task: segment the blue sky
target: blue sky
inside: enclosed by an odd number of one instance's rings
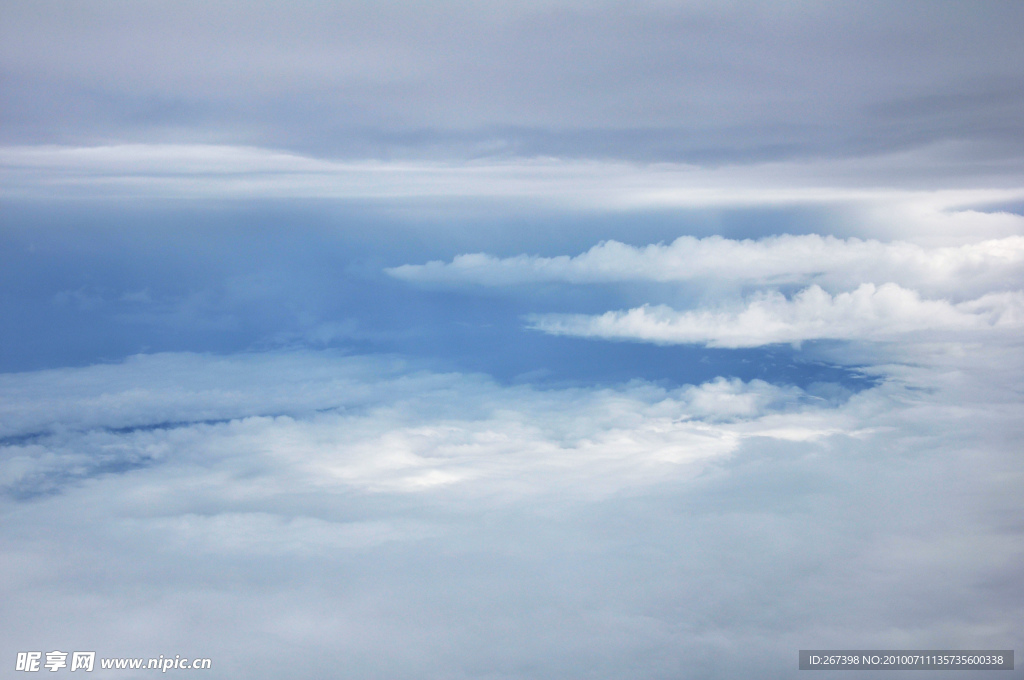
[[[1015,3],[449,3],[9,2],[0,20],[0,318],[0,448],[1,652],[95,650],[100,657],[209,656],[214,677],[563,678],[796,677],[798,649],[1021,649],[1021,465],[1024,293],[1023,9]]]

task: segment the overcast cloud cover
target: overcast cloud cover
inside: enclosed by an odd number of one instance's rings
[[[1024,649],[1024,474],[1020,452],[1024,423],[1024,4],[1013,2],[655,2],[393,3],[17,2],[0,11],[0,599],[0,663],[12,672],[18,651],[96,651],[99,657],[211,657],[210,678],[796,678],[798,649]],[[145,677],[149,672],[95,670],[95,677]]]

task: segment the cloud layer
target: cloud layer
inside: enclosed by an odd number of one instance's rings
[[[796,678],[799,648],[1022,649],[1024,534],[1020,442],[1024,440],[1024,163],[1023,3],[900,2],[494,2],[161,2],[6,0],[0,20],[0,319],[0,418],[0,664],[27,650],[95,650],[100,657],[210,657],[215,678],[563,679]]]
[[[592,677],[667,677],[687,669],[699,678],[768,669],[777,678],[795,674],[795,650],[806,646],[1013,647],[1024,605],[1012,586],[1021,555],[1014,435],[1022,421],[1010,384],[995,377],[1021,367],[976,356],[970,371],[936,372],[938,364],[894,371],[876,388],[826,401],[795,389],[726,379],[670,390],[640,381],[613,389],[501,387],[482,376],[422,372],[377,359],[318,353],[219,357],[180,354],[141,356],[121,364],[3,377],[6,435],[2,445],[4,598],[20,615],[3,624],[4,655],[25,649],[97,649],[100,655],[183,654],[212,657],[218,673],[251,677],[317,677],[332,668],[360,677],[563,677],[569,668],[585,668]]]
[[[3,143],[91,145],[108,141],[216,142],[305,150],[340,157],[477,157],[481,155],[548,156],[709,163],[825,156],[856,156],[956,139],[972,149],[962,160],[991,163],[1020,154],[1021,62],[1024,58],[1015,29],[1023,19],[1016,3],[988,2],[949,5],[940,13],[928,2],[886,3],[834,2],[825,7],[802,3],[769,9],[755,3],[581,2],[574,0],[538,3],[452,2],[442,6],[380,2],[257,4],[224,1],[184,4],[95,2],[84,8],[48,0],[9,1],[0,28],[0,61],[5,71]]]
[[[1019,199],[1021,170],[1014,165],[964,166],[961,149],[956,144],[934,145],[907,151],[886,151],[854,158],[797,159],[714,166],[680,163],[640,163],[616,158],[582,159],[548,156],[392,160],[331,158],[273,147],[201,143],[122,143],[81,146],[63,145],[0,145],[0,168],[7,196],[34,196],[44,189],[111,197],[191,196],[224,197],[258,195],[277,197],[389,198],[406,197],[533,197],[567,201],[582,208],[587,200],[605,208],[782,204],[814,202],[857,202],[930,197],[948,206]]]
[[[3,441],[8,447],[3,476],[5,488],[19,497],[55,489],[31,486],[41,479],[65,483],[102,472],[161,462],[172,447],[218,448],[222,439],[236,440],[238,428],[313,441],[324,435],[333,440],[295,450],[280,464],[305,477],[299,484],[337,483],[363,491],[404,490],[476,480],[475,484],[507,483],[528,489],[531,473],[607,475],[602,466],[625,466],[639,472],[661,463],[686,463],[730,452],[740,436],[728,428],[681,424],[692,418],[713,422],[755,417],[769,410],[798,405],[804,397],[797,389],[775,387],[763,382],[719,381],[672,391],[641,384],[625,390],[538,392],[528,387],[499,390],[484,377],[404,371],[400,362],[311,354],[254,355],[219,358],[185,355],[137,356],[124,364],[3,376]]]

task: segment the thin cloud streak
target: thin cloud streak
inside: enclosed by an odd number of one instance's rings
[[[154,145],[139,144],[95,147],[0,147],[0,176],[7,198],[73,197],[124,198],[258,198],[411,199],[415,198],[533,200],[585,210],[832,203],[891,203],[924,204],[937,209],[1014,200],[1024,195],[1014,173],[982,174],[972,188],[965,188],[961,167],[955,179],[928,179],[928,187],[920,186],[920,173],[930,173],[934,159],[932,152],[911,154],[902,158],[914,171],[903,173],[904,181],[885,182],[878,173],[891,172],[899,159],[881,157],[850,161],[796,162],[710,168],[680,164],[657,164],[542,158],[441,162],[320,159],[279,150],[219,145]]]

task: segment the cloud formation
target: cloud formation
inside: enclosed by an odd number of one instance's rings
[[[8,1],[0,29],[0,58],[5,74],[3,143],[91,145],[108,141],[213,142],[286,148],[350,158],[411,157],[548,156],[704,163],[832,156],[850,157],[956,140],[970,147],[960,160],[990,164],[1021,153],[1019,110],[1024,96],[1018,67],[1024,57],[1015,29],[1023,20],[1017,3],[983,2],[948,5],[939,13],[927,2],[886,3],[834,2],[825,7],[801,3],[771,9],[754,3],[676,2],[597,3],[568,0],[539,3],[453,2],[442,5],[373,2],[256,4],[226,0],[186,4],[95,2],[87,7],[46,0]]]
[[[486,377],[409,371],[400,360],[295,352],[214,357],[186,354],[141,355],[119,364],[5,375],[0,382],[1,441],[9,453],[3,467],[4,486],[18,495],[30,494],[33,480],[56,480],[62,484],[106,471],[161,461],[171,447],[187,446],[182,437],[203,448],[224,436],[235,439],[238,427],[294,433],[303,439],[318,431],[342,433],[349,459],[336,457],[336,446],[308,448],[287,465],[310,472],[310,480],[337,477],[337,482],[366,490],[449,483],[486,474],[518,479],[521,467],[560,468],[616,459],[645,467],[644,459],[680,462],[730,450],[737,436],[698,424],[692,428],[672,422],[693,419],[722,422],[797,406],[804,398],[800,391],[756,381],[721,380],[671,391],[643,384],[621,390],[538,392],[528,387],[497,389]],[[506,413],[501,400],[523,403]],[[575,404],[570,414],[563,406],[570,399]]]
[[[502,286],[539,282],[565,282],[577,284],[648,281],[696,284],[734,283],[757,286],[813,283],[831,290],[847,289],[866,282],[893,283],[931,293],[962,296],[975,295],[1001,287],[1007,279],[1024,278],[1024,236],[1015,236],[954,246],[930,248],[907,242],[884,242],[808,234],[771,236],[756,240],[735,240],[714,236],[703,238],[683,236],[670,243],[636,247],[613,241],[603,242],[576,256],[545,257],[522,255],[501,259],[483,253],[458,255],[449,263],[435,261],[420,265],[404,265],[386,270],[392,276],[415,283],[442,283]]]
[[[930,247],[960,245],[1021,235],[1024,219],[1012,207],[1024,199],[1024,174],[1016,164],[964,165],[961,148],[946,145],[848,158],[798,159],[707,167],[682,163],[636,163],[613,158],[503,157],[456,161],[428,160],[331,159],[274,148],[208,144],[146,144],[87,146],[0,146],[0,197],[29,204],[41,200],[85,198],[132,206],[168,199],[274,201],[325,199],[375,208],[385,214],[417,214],[424,221],[434,221],[438,210],[481,216],[546,214],[557,220],[566,214],[626,216],[636,211],[675,211],[827,208],[826,222],[814,231],[887,241],[907,241]],[[834,245],[793,242],[794,246],[841,258]],[[601,246],[571,263],[577,270],[601,260]],[[686,241],[668,246],[661,259],[686,258]],[[523,266],[506,262],[493,264],[511,274]],[[722,250],[726,245],[706,242],[695,247],[710,251]],[[845,244],[853,258],[858,246]],[[921,255],[904,253],[912,261]],[[642,259],[658,255],[647,251]]]
[[[801,648],[1023,648],[1024,501],[1021,471],[1024,297],[1023,3],[847,2],[785,3],[553,0],[542,2],[161,2],[6,0],[0,20],[0,313],[0,400],[0,664],[24,650],[95,650],[100,657],[208,656],[218,678],[468,679],[799,677],[795,653]]]
[[[641,286],[645,283],[669,284],[666,289],[699,291],[695,308],[684,310],[653,303],[625,310],[594,314],[550,313],[528,315],[529,327],[554,335],[673,344],[698,344],[710,347],[737,348],[815,340],[874,341],[919,338],[928,333],[964,334],[1015,329],[1022,323],[1022,293],[1018,286],[1024,278],[1024,237],[1016,236],[937,247],[902,241],[885,242],[829,236],[788,234],[752,240],[683,236],[671,243],[634,247],[615,241],[605,241],[576,256],[541,257],[528,255],[500,258],[481,253],[456,256],[451,262],[434,261],[419,265],[404,265],[386,270],[391,276],[414,283],[454,286],[479,285],[513,290],[516,285],[535,283],[614,284],[624,288],[633,286],[646,295],[658,294]],[[788,298],[779,288],[803,286]],[[743,301],[738,292],[753,288]]]
[[[321,353],[232,356],[154,355],[100,367],[3,376],[8,434],[2,444],[2,594],[19,616],[3,623],[3,649],[97,649],[101,655],[146,656],[169,652],[212,657],[219,672],[256,678],[317,677],[328,667],[362,677],[563,677],[568,667],[593,669],[595,677],[658,677],[688,668],[699,677],[769,668],[784,677],[799,647],[840,645],[852,638],[871,646],[1013,646],[1024,604],[1010,585],[1021,556],[1020,527],[1005,520],[1021,510],[1012,475],[1019,410],[1010,397],[1015,384],[993,378],[1021,368],[994,355],[973,357],[971,371],[938,371],[922,364],[899,372],[878,366],[890,379],[858,394],[827,401],[793,388],[724,379],[672,390],[642,382],[611,388],[538,389],[526,386],[502,387],[483,376],[425,373],[374,359]],[[163,422],[173,403],[181,422]],[[258,375],[268,389],[250,390]]]
[[[832,296],[816,285],[806,288],[789,299],[777,292],[756,295],[739,310],[717,311],[702,309],[682,312],[663,306],[649,306],[598,315],[544,314],[531,317],[531,327],[550,334],[617,340],[647,341],[662,344],[704,344],[711,347],[739,348],[822,339],[865,341],[893,340],[924,333],[1018,329],[1024,324],[1024,292],[990,294],[974,300],[956,304],[943,300],[923,300],[917,293],[894,284],[862,284],[856,290]]]

